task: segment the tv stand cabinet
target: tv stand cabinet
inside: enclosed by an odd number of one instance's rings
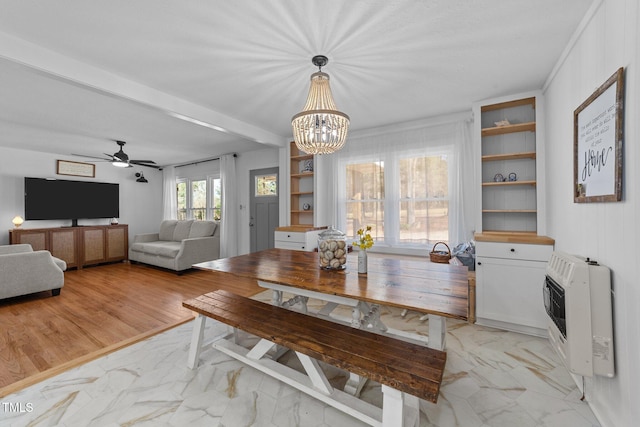
[[[52,255],[65,261],[68,268],[76,268],[80,269],[85,266],[111,262],[123,261],[128,259],[128,225],[124,224],[119,225],[66,227],[29,229],[10,229],[10,244],[30,244],[34,250],[48,250]]]

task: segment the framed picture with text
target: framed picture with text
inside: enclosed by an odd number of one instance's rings
[[[622,197],[623,147],[624,87],[624,68],[620,68],[581,105],[574,112],[574,203],[611,202],[620,201]]]
[[[56,173],[59,175],[65,175],[87,177],[95,178],[95,165],[90,163],[77,162],[71,161],[61,160],[57,160],[57,166]]]

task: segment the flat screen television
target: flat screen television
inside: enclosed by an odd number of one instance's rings
[[[77,226],[77,219],[106,218],[119,217],[119,184],[82,181],[78,181],[25,177],[25,220],[72,220],[72,225]]]

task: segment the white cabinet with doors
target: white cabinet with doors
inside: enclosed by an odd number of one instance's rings
[[[538,336],[546,336],[546,324],[547,318],[543,303],[543,287],[546,265],[553,250],[553,241],[542,238],[538,244],[477,241],[476,247],[476,323]]]

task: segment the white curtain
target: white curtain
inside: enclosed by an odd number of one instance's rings
[[[220,250],[221,258],[236,256],[238,253],[238,240],[237,236],[238,214],[236,166],[236,159],[234,154],[220,156],[220,172],[222,192],[222,204],[221,237]]]
[[[333,206],[333,223],[341,230],[347,230],[346,193],[346,165],[351,162],[380,162],[391,158],[436,155],[442,153],[447,155],[449,166],[449,243],[453,245],[471,240],[473,236],[473,213],[475,196],[473,190],[473,150],[471,132],[471,120],[468,114],[459,114],[450,119],[436,120],[429,122],[408,124],[401,129],[371,132],[350,137],[343,149],[331,155],[332,161],[324,163],[328,169],[327,174],[336,177],[328,202]],[[385,227],[400,227],[398,223],[391,223],[395,219],[385,217]],[[392,200],[399,195],[385,193],[385,199]],[[385,167],[385,179],[392,172]],[[386,242],[394,247],[397,242]]]
[[[177,219],[177,202],[176,183],[175,166],[168,166],[163,168],[163,219]]]

